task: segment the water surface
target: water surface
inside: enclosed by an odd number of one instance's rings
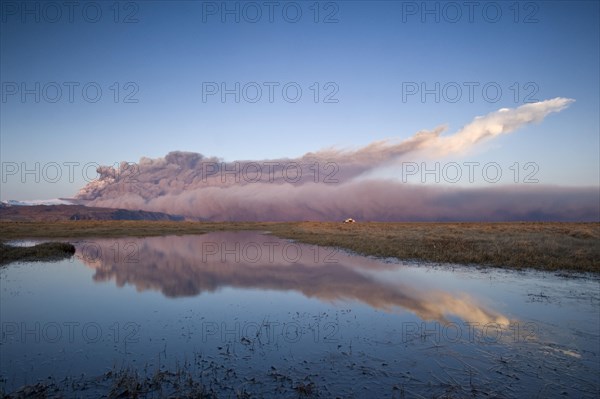
[[[599,392],[600,295],[598,278],[564,278],[545,272],[517,272],[449,266],[418,265],[363,257],[328,248],[300,244],[255,232],[222,232],[202,235],[83,240],[75,243],[78,252],[73,259],[59,262],[12,264],[0,270],[1,283],[0,302],[2,333],[0,364],[2,387],[6,392],[43,380],[59,381],[65,378],[89,381],[114,369],[131,368],[142,374],[185,367],[214,392],[227,397],[243,391],[253,396],[298,397],[298,386],[312,386],[311,395],[355,397],[470,396],[531,397],[595,397]],[[80,396],[97,396],[93,383]]]

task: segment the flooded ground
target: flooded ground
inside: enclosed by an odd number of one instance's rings
[[[545,272],[519,272],[468,267],[419,265],[361,257],[330,248],[303,245],[256,232],[224,232],[201,235],[87,240],[72,243],[78,248],[74,258],[61,262],[12,264],[0,270],[1,283],[0,302],[2,333],[0,364],[1,389],[7,394],[26,384],[50,383],[72,396],[128,395],[109,386],[108,377],[121,369],[144,377],[165,373],[189,377],[220,397],[555,397],[597,397],[600,391],[600,283],[597,277],[568,278]],[[169,389],[156,386],[145,394],[156,396],[179,391],[185,383],[171,380]]]

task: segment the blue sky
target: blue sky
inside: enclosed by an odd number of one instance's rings
[[[70,197],[85,183],[80,172],[86,163],[111,165],[122,160],[136,162],[143,156],[155,158],[174,150],[191,151],[232,160],[295,157],[327,147],[355,148],[386,138],[406,139],[418,131],[447,123],[449,135],[477,117],[502,108],[516,108],[529,99],[571,98],[577,100],[569,108],[488,143],[469,154],[451,158],[462,161],[494,161],[502,164],[537,162],[541,184],[599,186],[599,56],[599,2],[480,2],[469,21],[469,10],[463,3],[427,2],[425,8],[439,11],[438,17],[425,13],[421,2],[373,2],[351,1],[325,2],[277,2],[271,23],[265,2],[227,2],[227,7],[239,10],[239,23],[232,14],[223,15],[223,2],[180,1],[80,2],[74,10],[72,22],[64,2],[1,2],[0,69],[2,86],[0,154],[3,162],[2,200]],[[7,163],[33,168],[35,164],[78,162],[73,183],[64,175],[54,184],[27,174],[25,183],[16,175],[6,175]],[[453,103],[441,95],[438,103],[432,93],[422,101],[419,94],[403,98],[403,87],[413,82],[432,88],[454,82],[463,88],[461,99]],[[241,92],[239,104],[230,93],[222,103],[219,94],[203,97],[203,91],[213,82],[232,88],[255,82],[262,88],[262,97],[255,103],[246,100]],[[303,90],[297,102],[286,101],[281,88],[288,83]],[[486,99],[481,89],[486,83],[503,90],[495,103]],[[39,83],[40,102],[31,93],[21,99],[22,84],[32,90]],[[86,101],[81,87],[89,84],[88,99],[94,98],[96,86],[103,92],[97,102]],[[471,103],[464,81],[477,83]],[[267,82],[275,82],[273,102],[269,102]],[[55,103],[55,83],[62,88],[62,95]],[[66,82],[72,82],[74,98],[71,103]],[[392,168],[381,172],[382,176],[390,177],[398,172]],[[254,24],[256,6],[263,12]],[[247,98],[256,96],[250,84]],[[329,93],[336,102],[324,102]],[[303,14],[293,23],[298,8]],[[320,88],[316,104],[315,88]]]

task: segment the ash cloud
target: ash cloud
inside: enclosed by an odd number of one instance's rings
[[[556,98],[509,109],[504,108],[476,118],[452,135],[442,135],[447,127],[441,126],[429,131],[424,130],[403,141],[389,140],[378,141],[355,150],[326,149],[305,154],[300,158],[230,162],[189,152],[171,152],[163,158],[142,158],[138,164],[122,163],[119,168],[105,167],[98,168],[99,178],[82,188],[75,197],[88,205],[157,211],[216,221],[255,220],[287,221],[294,220],[339,220],[349,216],[363,220],[391,221],[402,220],[599,220],[598,188],[565,188],[548,186],[468,188],[410,185],[393,180],[359,179],[363,174],[398,161],[410,155],[423,154],[431,157],[465,153],[482,141],[512,132],[528,124],[542,121],[549,114],[562,111],[575,100],[564,98]]]

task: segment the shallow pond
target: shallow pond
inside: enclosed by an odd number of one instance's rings
[[[74,243],[78,251],[72,259],[54,263],[19,263],[0,268],[0,313],[3,337],[0,346],[1,386],[5,393],[39,381],[79,383],[77,397],[106,394],[102,378],[117,370],[133,370],[142,375],[153,375],[162,370],[184,370],[209,390],[223,397],[249,396],[278,397],[319,396],[324,397],[465,397],[596,397],[600,389],[600,283],[597,277],[566,278],[545,272],[519,272],[447,265],[435,266],[375,259],[346,253],[335,249],[306,245],[255,232],[223,232],[204,235],[82,240]]]

